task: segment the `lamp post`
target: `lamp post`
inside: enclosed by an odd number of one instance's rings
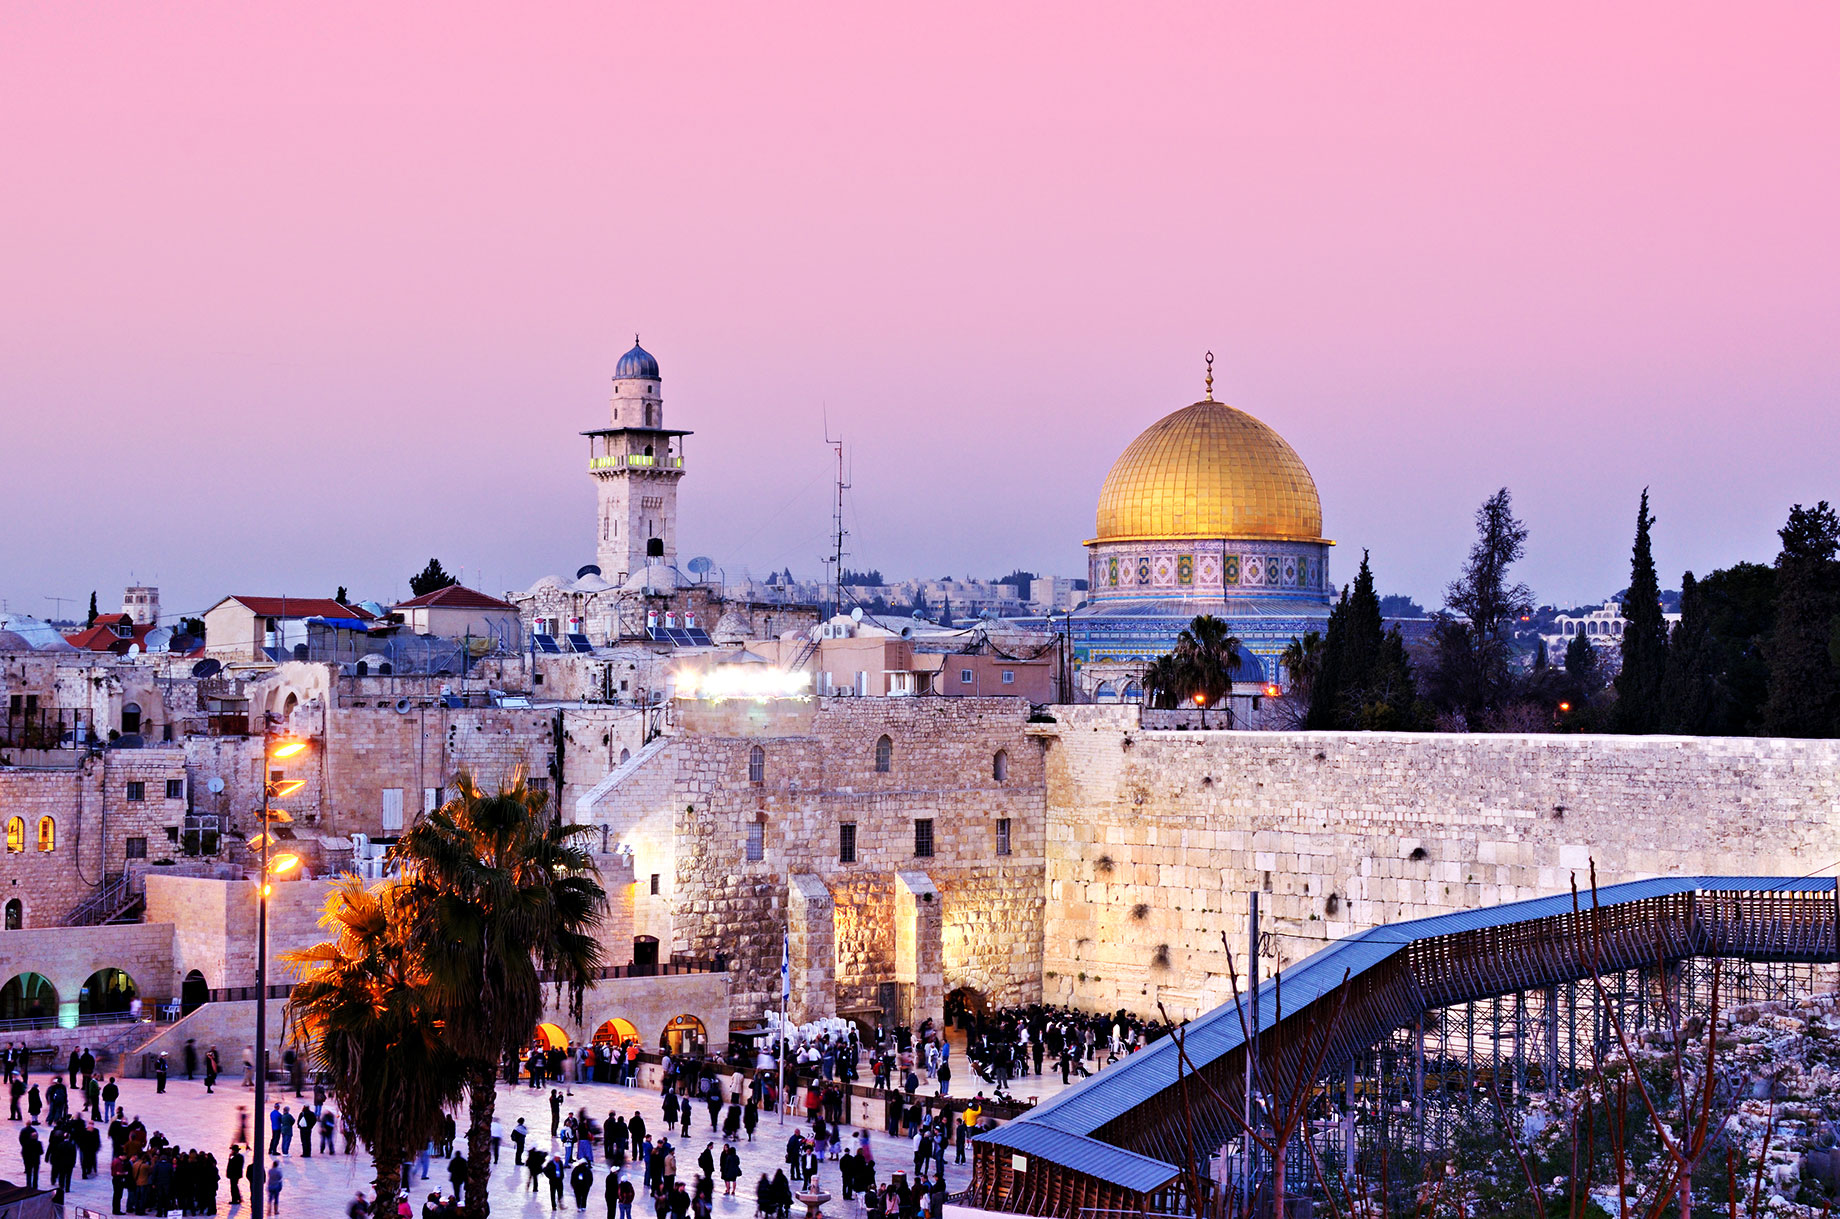
[[[306,783],[301,779],[275,779],[268,763],[293,757],[308,748],[303,741],[282,741],[265,747],[262,822],[261,832],[248,845],[259,854],[261,865],[258,877],[258,935],[256,967],[257,1004],[254,1055],[255,1075],[254,1120],[252,1124],[251,1163],[255,1174],[250,1193],[251,1219],[262,1219],[266,1178],[264,1166],[264,1131],[268,1122],[266,1106],[267,1056],[267,1030],[266,1009],[268,994],[267,963],[268,900],[273,876],[285,874],[300,864],[297,854],[271,854],[274,824],[293,820],[285,810],[273,808],[271,801],[297,793]]]
[[[1202,730],[1206,730],[1206,713],[1207,705],[1205,692],[1197,692],[1194,696],[1194,700],[1200,711],[1200,715],[1201,721],[1200,726]]]

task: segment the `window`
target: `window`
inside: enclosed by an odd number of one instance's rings
[[[759,821],[749,822],[746,828],[746,860],[751,861],[761,861],[764,857],[764,824]]]
[[[147,855],[147,839],[143,837],[130,837],[125,840],[125,858],[130,859],[145,859]]]
[[[49,852],[54,850],[56,845],[56,831],[54,819],[48,815],[40,818],[38,825],[38,849],[42,852]]]
[[[661,879],[660,874],[650,874],[649,889],[650,894],[655,896],[661,893],[660,883]]]
[[[6,845],[8,853],[22,853],[25,849],[25,824],[22,818],[14,817],[7,822],[6,829]]]
[[[181,778],[165,780],[165,795],[167,800],[182,800],[185,796],[185,781]]]
[[[21,929],[23,922],[23,905],[19,899],[12,899],[7,902],[5,907],[4,924],[6,930],[16,930]]]
[[[974,679],[973,669],[965,668],[960,671],[960,683],[967,684],[973,683]]]
[[[442,795],[443,789],[439,787],[425,787],[424,791],[423,808],[424,813],[432,812],[438,809],[442,803]]]
[[[130,802],[141,802],[145,800],[145,781],[128,781],[126,785],[126,799]]]
[[[857,859],[857,847],[856,838],[857,826],[853,823],[842,823],[839,828],[839,860],[843,863],[854,863]]]
[[[765,755],[763,746],[755,745],[750,749],[748,765],[748,778],[750,783],[757,785],[764,784],[765,768]]]
[[[1010,758],[1006,750],[1000,750],[993,756],[992,769],[993,780],[1004,781],[1008,778]]]
[[[1001,856],[1011,856],[1011,818],[1000,818],[995,821],[996,829],[996,855]]]
[[[548,777],[530,777],[527,783],[529,790],[542,798],[543,805],[547,806],[550,789],[550,781]]]
[[[892,768],[892,759],[893,749],[891,737],[883,735],[878,738],[875,748],[875,771],[879,773],[889,773]]]
[[[403,790],[399,788],[389,788],[382,791],[381,825],[382,831],[386,834],[398,833],[403,829],[404,823]]]
[[[1002,684],[1014,684],[1015,676],[1013,670],[1006,669],[1001,671],[1001,680]]]
[[[914,853],[916,857],[928,858],[934,856],[934,822],[930,817],[914,820]]]

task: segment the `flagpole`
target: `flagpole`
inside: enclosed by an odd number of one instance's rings
[[[781,1039],[778,1058],[778,1087],[776,1092],[779,1124],[784,1126],[787,1101],[784,1092],[785,1064],[790,1044],[787,1024],[790,992],[789,958],[789,930],[783,935],[782,975]]]

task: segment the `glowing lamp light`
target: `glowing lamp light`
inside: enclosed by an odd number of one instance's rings
[[[1263,691],[1267,697],[1275,698],[1280,696],[1280,687],[1275,683],[1267,683]]]
[[[288,741],[278,744],[270,753],[270,757],[276,759],[284,759],[295,756],[306,750],[309,746],[303,741]]]
[[[1563,701],[1558,704],[1558,710],[1563,713],[1571,711],[1571,704],[1567,701]]]
[[[1205,706],[1206,699],[1204,693],[1196,693],[1194,696],[1194,700],[1197,706]]]
[[[288,797],[297,793],[305,786],[305,780],[296,778],[277,781],[273,784],[271,794],[272,798],[279,799]]]
[[[272,858],[268,866],[269,872],[277,876],[285,874],[300,866],[301,858],[294,854],[282,854]]]
[[[807,672],[789,672],[776,666],[760,665],[723,665],[704,671],[679,671],[674,678],[675,696],[680,699],[698,699],[712,701],[743,699],[761,701],[783,698],[797,698],[809,695],[813,675]]]

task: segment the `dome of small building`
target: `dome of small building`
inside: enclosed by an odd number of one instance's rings
[[[36,650],[28,639],[18,633],[7,629],[0,629],[0,652],[30,652]]]
[[[712,640],[718,644],[734,644],[744,642],[750,637],[751,631],[750,623],[745,615],[732,610],[722,614],[712,634]]]
[[[1206,538],[1223,538],[1318,541],[1322,532],[1321,504],[1313,478],[1294,450],[1270,427],[1245,412],[1209,398],[1172,413],[1142,432],[1116,461],[1103,484],[1097,505],[1095,541]]]
[[[655,380],[661,379],[656,359],[639,345],[636,333],[634,346],[619,359],[614,375],[615,380],[639,378]]]
[[[621,588],[627,592],[674,592],[682,583],[675,568],[661,564],[649,564],[641,570],[631,574]]]

